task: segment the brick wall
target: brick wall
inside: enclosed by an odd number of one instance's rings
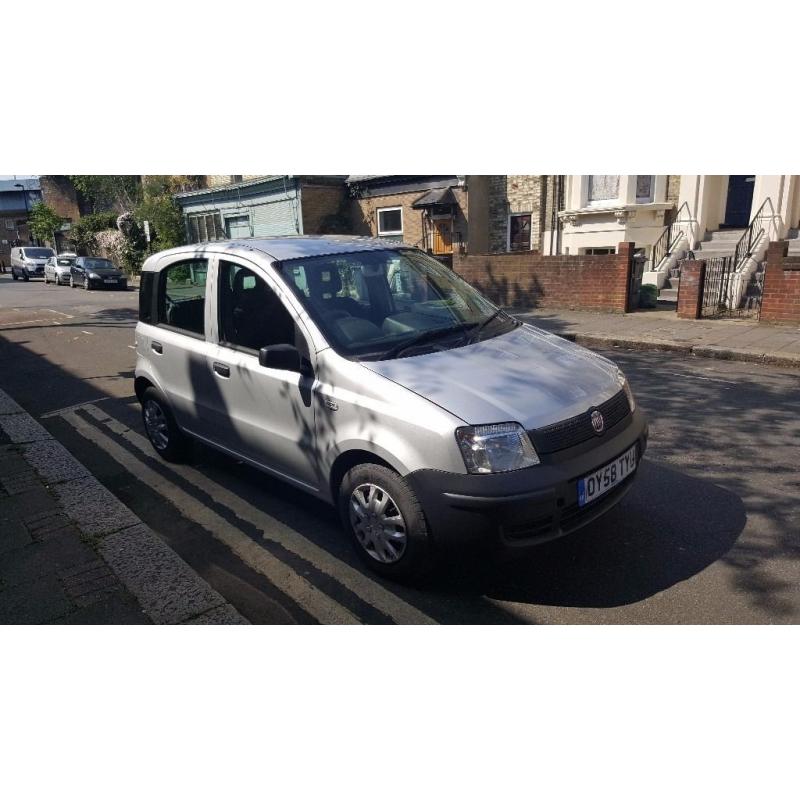
[[[701,315],[702,294],[705,278],[705,261],[688,261],[681,264],[680,284],[677,307],[677,316],[686,319],[698,319]]]
[[[80,213],[76,191],[67,176],[43,176],[40,179],[43,203],[51,207],[60,216],[72,222],[78,221]]]
[[[760,320],[770,322],[800,324],[800,257],[787,257],[788,241],[770,242],[767,255]]]
[[[549,307],[624,313],[627,309],[627,297],[634,243],[619,243],[617,254],[601,256],[543,256],[533,252],[480,255],[454,256],[453,270],[498,304],[511,307]]]
[[[507,252],[508,216],[512,213],[531,213],[531,250],[541,250],[541,233],[544,210],[542,194],[543,183],[541,175],[502,175],[489,177],[488,196],[489,220],[489,248],[492,253]]]
[[[346,210],[344,206],[348,196],[347,189],[343,185],[339,186],[308,185],[304,184],[301,188],[301,204],[304,234],[347,233],[351,232]],[[341,216],[340,220],[335,218]]]

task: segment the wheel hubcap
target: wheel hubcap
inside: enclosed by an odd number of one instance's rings
[[[145,403],[144,413],[144,417],[146,429],[149,437],[154,446],[159,450],[165,449],[169,444],[167,419],[161,407],[155,401],[149,400]]]
[[[370,556],[381,563],[396,563],[403,555],[407,545],[406,524],[398,506],[386,490],[372,483],[360,484],[352,493],[349,504],[349,513],[350,521],[358,541]]]

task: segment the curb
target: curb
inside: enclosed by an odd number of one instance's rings
[[[701,357],[752,363],[759,363],[767,365],[800,369],[800,356],[782,356],[771,353],[760,353],[756,351],[739,350],[710,345],[701,345],[681,344],[673,341],[630,339],[587,333],[556,333],[560,337],[586,347],[617,347],[641,351],[672,352]]]
[[[0,388],[0,426],[13,443],[21,446],[21,454],[55,496],[61,509],[77,525],[83,539],[91,546],[137,600],[145,614],[156,624],[249,624],[246,619],[153,532],[150,528],[107,489],[59,442],[5,392]]]

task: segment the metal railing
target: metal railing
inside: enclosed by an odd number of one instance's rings
[[[769,236],[769,226],[773,226],[773,233],[776,233],[775,221],[776,217],[771,198],[767,197],[753,217],[736,246],[733,258],[735,269],[740,269],[752,254],[763,235]]]
[[[688,202],[685,201],[679,208],[674,221],[665,227],[662,233],[653,246],[651,252],[651,270],[656,271],[665,258],[670,255],[674,246],[682,235],[686,235],[688,240],[688,235],[682,226],[688,223],[692,224],[691,214],[689,209]],[[687,218],[682,220],[681,216],[685,210]]]

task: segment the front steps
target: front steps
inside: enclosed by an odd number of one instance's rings
[[[734,255],[736,246],[746,229],[725,229],[708,233],[703,241],[696,246],[694,253],[696,259],[708,259],[720,257],[730,257]]]

